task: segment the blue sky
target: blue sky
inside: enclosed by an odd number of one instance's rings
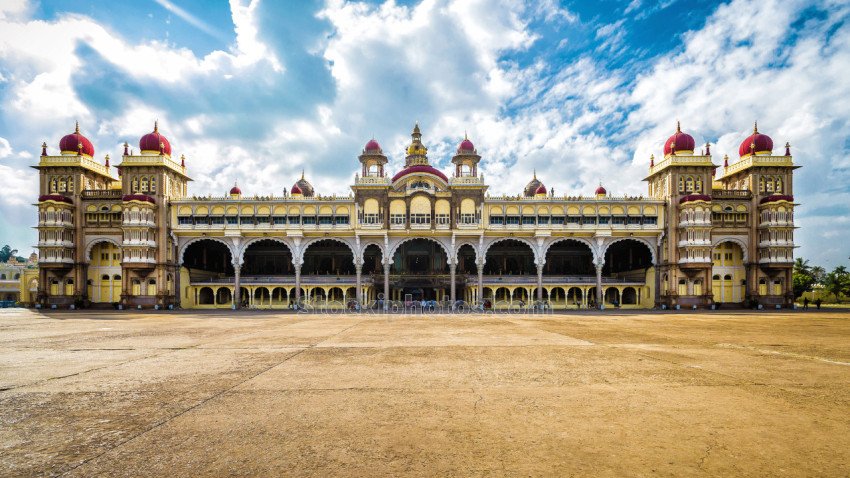
[[[848,261],[850,229],[850,80],[850,5],[847,1],[739,0],[728,2],[698,1],[600,0],[596,1],[432,0],[387,2],[234,0],[227,2],[157,0],[130,2],[0,0],[0,168],[6,193],[0,196],[0,240],[28,252],[35,241],[37,174],[32,168],[44,140],[53,153],[76,119],[96,146],[98,159],[120,156],[123,141],[134,145],[158,118],[177,155],[184,153],[193,179],[189,194],[222,194],[237,180],[246,195],[278,193],[291,186],[303,168],[320,193],[347,194],[362,146],[374,135],[391,158],[391,171],[398,170],[413,121],[420,121],[433,164],[446,170],[452,150],[466,130],[484,158],[481,166],[492,193],[517,193],[535,171],[557,193],[590,194],[600,181],[614,194],[644,194],[649,154],[657,154],[679,119],[700,145],[710,140],[716,164],[726,155],[737,161],[737,147],[756,121],[779,147],[789,140],[799,168],[795,178],[799,255],[830,267]]]

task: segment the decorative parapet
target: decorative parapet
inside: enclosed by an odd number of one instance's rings
[[[753,167],[785,167],[798,168],[794,164],[791,156],[763,156],[753,155],[744,158],[724,168],[720,179],[730,176]]]

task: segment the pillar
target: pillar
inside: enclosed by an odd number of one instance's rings
[[[362,293],[361,289],[362,285],[361,286],[362,280],[362,264],[355,264],[356,274],[356,300],[358,304],[362,304]]]
[[[388,262],[384,264],[384,296],[383,307],[385,311],[388,310],[389,306],[388,302],[390,297],[389,294],[389,279],[391,263]]]
[[[294,264],[295,276],[295,303],[300,305],[301,297],[301,264]]]
[[[450,274],[450,295],[451,307],[453,308],[456,301],[456,285],[455,281],[456,277],[456,264],[454,263],[449,264]]]
[[[482,263],[477,265],[478,281],[477,285],[477,289],[478,301],[481,301],[483,305],[483,274],[484,264]]]
[[[235,274],[234,279],[234,289],[232,297],[233,301],[232,308],[235,310],[241,308],[241,265],[234,262],[234,270]]]
[[[542,303],[543,299],[543,268],[544,268],[543,264],[537,264],[537,301]]]
[[[600,310],[604,308],[603,296],[602,283],[602,274],[603,264],[596,264],[596,294],[597,306]]]

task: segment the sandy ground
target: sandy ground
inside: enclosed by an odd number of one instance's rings
[[[266,313],[38,312],[6,309],[0,311],[0,475],[9,476],[506,476],[850,476],[850,312],[579,313],[571,315],[333,316]]]

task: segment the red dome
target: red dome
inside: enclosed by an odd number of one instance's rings
[[[139,194],[131,194],[122,196],[122,201],[141,201],[150,203],[155,204],[155,199],[149,195]]]
[[[229,194],[232,195],[241,195],[242,193],[239,187],[235,184],[234,185],[230,190]]]
[[[80,134],[79,128],[79,124],[77,123],[75,128],[75,132],[62,137],[59,143],[59,147],[61,152],[81,153],[88,156],[93,157],[95,153],[92,143],[84,136]],[[80,149],[80,144],[83,147]]]
[[[607,193],[606,189],[601,185],[595,190],[595,194],[598,195],[606,195]]]
[[[679,202],[683,203],[695,201],[700,201],[711,202],[712,199],[711,196],[703,194],[691,194],[682,197]]]
[[[542,194],[547,194],[547,190],[544,184],[541,183],[538,187],[535,192],[535,195]]]
[[[292,193],[290,194],[303,194],[302,190],[298,185],[297,183],[293,185],[290,192]]]
[[[474,152],[475,149],[473,143],[467,138],[465,138],[460,144],[458,148],[458,152]]]
[[[398,179],[406,175],[414,173],[428,173],[440,177],[443,181],[448,182],[448,179],[445,174],[429,165],[414,165],[406,168],[397,173],[392,179],[392,182],[394,182]]]
[[[773,147],[773,141],[769,136],[759,133],[757,129],[757,124],[756,124],[752,135],[746,138],[741,144],[739,148],[739,155],[742,157],[754,153],[772,153]]]
[[[165,154],[171,156],[171,147],[167,138],[158,132],[158,124],[156,121],[155,123],[153,132],[146,134],[140,139],[139,144],[140,151],[154,152],[158,153],[161,151]]]
[[[688,151],[693,152],[695,148],[695,141],[693,137],[688,134],[681,131],[679,123],[677,121],[677,128],[675,133],[666,140],[663,151],[665,156],[671,154],[675,151]]]
[[[365,145],[364,150],[367,152],[380,152],[381,148],[378,142],[373,138]]]

